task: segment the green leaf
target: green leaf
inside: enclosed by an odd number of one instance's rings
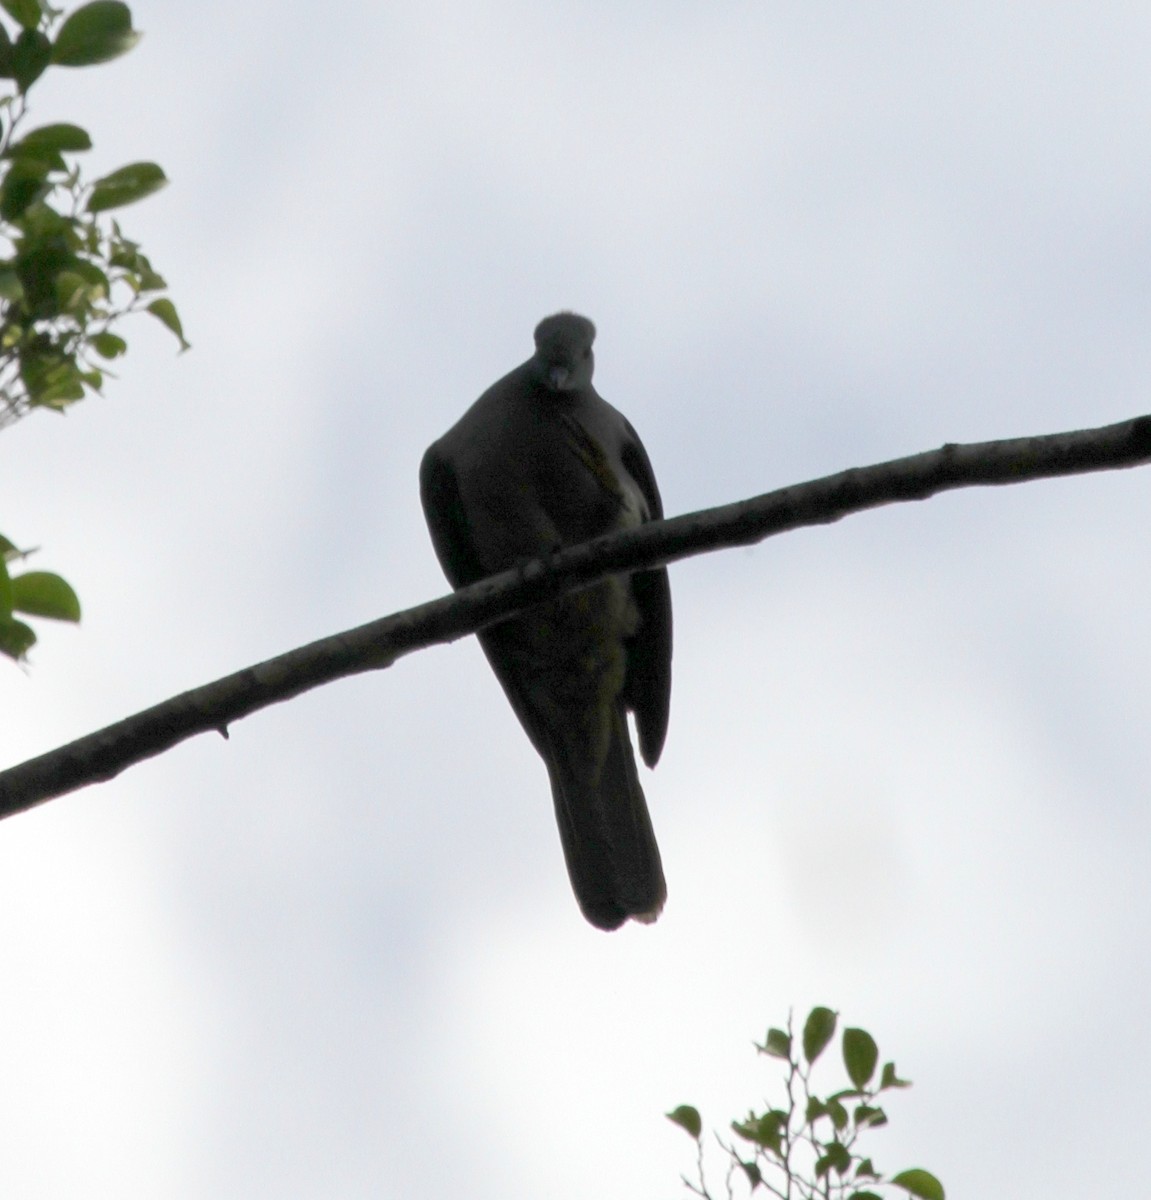
[[[93,335],[90,339],[91,344],[98,354],[107,359],[112,359],[125,353],[127,349],[127,342],[121,337],[108,331],[104,331]]]
[[[15,544],[1,534],[0,536],[0,566],[10,560],[22,556],[23,552],[19,551]]]
[[[25,29],[36,29],[43,15],[43,11],[39,0],[0,0],[3,9]]]
[[[23,298],[24,290],[17,273],[11,266],[2,266],[0,270],[0,298],[11,303],[17,303]]]
[[[813,1064],[825,1048],[834,1035],[838,1015],[831,1009],[824,1007],[815,1007],[810,1012],[805,1022],[803,1033],[803,1050],[805,1058],[809,1064]]]
[[[35,159],[12,163],[0,185],[0,216],[6,221],[17,222],[33,204],[47,196],[52,187],[47,181],[48,165]]]
[[[73,271],[62,271],[55,278],[54,282],[58,311],[65,312],[71,310],[74,314],[86,306],[89,289],[87,282],[81,275]]]
[[[74,589],[61,577],[53,573],[37,571],[26,573],[11,580],[13,610],[31,615],[78,623],[81,616],[80,604]]]
[[[21,92],[26,92],[51,62],[51,46],[46,36],[37,30],[25,28],[19,36],[13,48],[12,63],[13,75]]]
[[[890,1180],[892,1184],[903,1188],[921,1200],[945,1200],[944,1188],[937,1178],[925,1170],[915,1168],[900,1172]]]
[[[16,660],[22,659],[30,648],[34,645],[37,639],[33,630],[26,624],[18,620],[10,618],[5,620],[0,620],[0,653]]]
[[[11,619],[13,610],[11,584],[9,573],[5,561],[0,561],[0,621],[6,621]]]
[[[851,1161],[851,1154],[841,1142],[831,1142],[824,1145],[825,1154],[816,1161],[815,1168],[816,1178],[824,1178],[833,1168],[841,1177],[850,1169]]]
[[[48,165],[39,160],[17,160],[7,171],[0,186],[0,217],[9,222],[16,222],[32,204],[44,197],[52,187],[46,180]]]
[[[157,164],[150,162],[140,162],[127,165],[95,181],[86,207],[89,212],[99,212],[123,206],[140,200],[162,188],[168,181],[163,171]]]
[[[865,1176],[874,1179],[880,1179],[879,1171],[877,1172],[870,1158],[864,1158],[858,1163],[855,1170],[855,1176],[857,1179]]]
[[[911,1081],[901,1079],[897,1076],[894,1062],[888,1062],[883,1065],[880,1086],[880,1090],[884,1090],[892,1087],[903,1088],[911,1086]]]
[[[146,306],[146,311],[158,318],[178,339],[182,350],[190,349],[190,345],[184,337],[181,322],[174,304],[168,298],[160,298],[153,301]]]
[[[110,287],[110,282],[106,274],[96,264],[81,258],[74,258],[70,265],[72,271],[78,275],[93,289],[102,297],[106,296]]]
[[[0,78],[9,79],[14,77],[13,58],[13,45],[6,27],[0,22]]]
[[[847,1196],[847,1200],[883,1200],[883,1197],[871,1191],[854,1191]]]
[[[41,252],[37,242],[51,238],[58,238],[65,249],[70,251],[79,247],[78,231],[79,223],[76,218],[62,214],[47,205],[41,205],[22,219],[23,244],[20,257],[24,260]],[[13,169],[46,175],[50,169],[42,159],[31,157],[15,164]]]
[[[133,47],[141,35],[132,29],[130,11],[127,5],[116,0],[94,0],[70,14],[61,27],[52,48],[52,60],[59,65],[78,67],[92,65],[108,61],[125,53]]]
[[[665,1115],[668,1119],[686,1131],[694,1139],[698,1141],[702,1130],[702,1124],[701,1117],[697,1109],[688,1105],[682,1105]]]
[[[748,1180],[751,1190],[753,1190],[763,1182],[762,1174],[757,1164],[753,1161],[738,1160],[740,1166],[743,1170]]]
[[[77,125],[66,123],[57,123],[32,129],[11,148],[10,153],[22,148],[41,149],[56,151],[85,151],[92,148],[91,138],[85,130]]]
[[[146,267],[135,280],[135,285],[139,292],[156,291],[165,289],[168,285],[165,279],[149,267]]]
[[[791,1050],[791,1038],[789,1034],[782,1030],[775,1028],[769,1028],[765,1043],[760,1049],[768,1055],[785,1060],[790,1060]]]
[[[33,349],[21,362],[20,372],[29,394],[29,403],[34,406],[61,408],[83,397],[84,389],[79,370],[73,356],[63,355],[56,349],[49,347],[40,353]]]
[[[886,1124],[888,1119],[883,1109],[877,1106],[861,1104],[854,1111],[853,1116],[856,1127],[860,1129],[867,1127],[879,1127]]]
[[[54,233],[34,238],[26,236],[16,265],[25,293],[24,314],[38,320],[56,317],[77,286],[83,287],[85,280],[74,271],[79,262],[69,245],[70,239],[66,234]],[[37,350],[52,342],[44,331],[44,340],[37,342]],[[67,273],[73,276],[71,282],[60,278]]]
[[[26,160],[33,159],[42,164],[45,173],[54,172],[64,175],[69,167],[59,151],[46,147],[33,145],[27,147],[20,143],[16,143],[5,152],[5,156],[14,160]]]
[[[732,1128],[740,1137],[771,1150],[778,1156],[782,1154],[782,1134],[787,1125],[787,1114],[779,1110],[770,1110],[760,1116],[750,1114],[745,1122],[732,1122]]]
[[[862,1089],[872,1077],[877,1063],[878,1049],[874,1040],[866,1030],[855,1028],[847,1028],[843,1035],[843,1058],[849,1077],[856,1088]]]

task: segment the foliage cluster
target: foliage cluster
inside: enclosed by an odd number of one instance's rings
[[[108,213],[150,195],[167,182],[163,170],[154,162],[134,162],[88,182],[75,159],[93,145],[88,132],[79,125],[62,122],[24,130],[28,92],[49,67],[83,67],[104,63],[129,51],[139,39],[128,6],[118,0],[93,0],[67,15],[44,0],[0,0],[0,59],[0,132],[0,428],[37,408],[60,411],[90,393],[99,393],[109,370],[107,364],[125,354],[128,342],[115,329],[126,315],[144,310],[162,323],[187,348],[177,310],[165,291],[167,285],[136,242],[129,239]],[[0,536],[0,653],[19,660],[37,639],[33,630],[15,614],[79,620],[80,609],[75,594],[64,579],[46,572],[11,572],[28,554]]]
[[[944,1200],[944,1189],[936,1177],[922,1168],[904,1169],[887,1178],[857,1146],[862,1134],[887,1124],[887,1114],[878,1102],[882,1093],[911,1085],[898,1077],[893,1061],[885,1063],[876,1078],[879,1054],[876,1042],[865,1029],[844,1028],[840,1048],[849,1086],[822,1096],[812,1090],[812,1069],[834,1037],[839,1017],[828,1007],[815,1007],[806,1018],[798,1051],[789,1018],[787,1029],[770,1028],[758,1052],[786,1063],[785,1102],[730,1123],[741,1144],[715,1137],[726,1161],[725,1192],[733,1200],[738,1181],[752,1194],[760,1189],[783,1200],[881,1200],[892,1190],[924,1200]],[[696,1179],[683,1178],[686,1189],[705,1200],[715,1200],[706,1182],[701,1117],[695,1106],[682,1105],[666,1115],[694,1139],[697,1146]]]

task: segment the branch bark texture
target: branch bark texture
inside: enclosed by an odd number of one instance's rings
[[[11,816],[57,796],[102,781],[199,733],[217,731],[226,737],[229,724],[256,711],[342,677],[389,666],[405,654],[441,642],[449,642],[542,601],[589,584],[607,574],[664,564],[721,548],[748,545],[797,528],[834,522],[849,514],[892,503],[926,499],[942,491],[966,487],[1013,484],[1064,475],[1137,466],[1151,461],[1151,414],[1092,430],[963,445],[959,444],[786,487],[752,499],[673,518],[567,549],[545,561],[534,561],[441,598],[312,643],[174,697],[98,731],[0,773],[0,818]]]

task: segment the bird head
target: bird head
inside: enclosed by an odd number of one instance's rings
[[[570,312],[561,312],[545,318],[536,328],[534,336],[536,351],[532,361],[538,378],[550,391],[561,392],[579,391],[590,386],[594,368],[593,344],[595,336],[595,328],[592,322],[583,316]]]

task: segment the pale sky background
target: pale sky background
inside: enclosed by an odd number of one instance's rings
[[[716,1127],[778,1093],[778,1072],[750,1049],[767,1028],[822,1002],[869,1029],[915,1087],[890,1101],[892,1124],[869,1141],[880,1167],[930,1167],[953,1198],[1140,1195],[1151,994],[1151,656],[1147,470],[948,495],[672,567],[677,637],[671,731],[658,771],[644,775],[671,891],[659,924],[605,935],[581,920],[563,868],[545,773],[471,639],[297,699],[0,827],[0,1195],[18,1200],[436,1197],[673,1200],[693,1147],[661,1114],[692,1101]],[[223,673],[446,591],[423,525],[415,478],[420,454],[490,382],[528,356],[535,321],[568,306],[597,321],[597,385],[643,434],[672,514],[939,445],[1097,425],[1151,410],[1151,6],[1132,3],[435,3],[400,5],[138,0],[139,48],[116,64],[42,79],[30,123],[79,119],[95,136],[91,173],[154,157],[173,179],[169,190],[121,215],[170,281],[195,350],[179,358],[160,327],[138,320],[120,382],[62,419],[37,414],[0,441],[0,529],[77,585],[86,613],[81,628],[45,627],[28,673],[0,664],[3,762],[17,762]]]

